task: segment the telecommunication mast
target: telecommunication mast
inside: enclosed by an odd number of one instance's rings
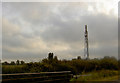
[[[88,40],[88,36],[87,25],[85,25],[85,30],[84,34],[85,38],[85,40],[84,44],[85,42],[84,47],[84,55],[86,59],[89,59],[89,53]]]

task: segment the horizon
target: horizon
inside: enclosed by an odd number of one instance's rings
[[[21,60],[17,59],[20,61],[24,61],[26,63],[34,62],[32,63],[36,62],[40,62],[44,59],[48,59],[48,55],[47,57],[37,60],[39,61],[32,60],[34,61],[29,61]],[[97,59],[104,59],[102,58],[107,57],[112,57],[119,61],[120,59],[117,58],[113,56],[104,56],[104,57],[98,58],[91,58],[93,59],[89,58],[90,60]],[[69,61],[70,60],[77,59],[79,57],[74,57],[70,59],[59,59],[59,56],[58,58],[57,56],[58,60],[64,61],[65,60]],[[7,62],[10,63],[13,61],[16,62],[18,60],[11,60],[5,61],[7,60],[3,61],[1,59],[1,63]],[[81,58],[81,60],[87,60],[85,58]],[[54,56],[53,57],[54,59]]]

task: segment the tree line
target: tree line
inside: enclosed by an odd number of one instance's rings
[[[12,61],[9,63],[6,61],[1,64],[3,65],[22,65],[26,63],[23,61],[18,60],[15,62],[16,61]]]
[[[81,59],[81,58],[79,55],[78,58],[70,60],[58,60],[57,56],[53,56],[53,53],[49,53],[48,56],[49,57],[42,60],[43,61],[36,62],[24,63],[26,62],[17,60],[16,63],[14,62],[9,63],[9,64],[5,62],[1,64],[3,64],[3,70],[2,68],[3,73],[20,73],[24,72],[22,73],[26,72],[24,73],[29,72],[47,72],[62,71],[70,71],[74,74],[80,74],[84,72],[98,71],[101,70],[116,70],[120,69],[120,67],[118,63],[120,63],[120,61],[119,61],[114,57],[105,56],[104,58],[98,59],[98,58],[86,60],[85,59]],[[7,67],[4,65],[11,65],[15,67],[13,67],[7,66]]]

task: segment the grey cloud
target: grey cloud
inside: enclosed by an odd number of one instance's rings
[[[10,52],[9,50],[3,49],[2,53],[3,57],[2,55],[2,60],[4,61],[9,60],[7,61],[16,60],[23,60],[28,62],[29,60],[29,62],[32,61],[39,61],[47,56],[47,53],[46,52],[42,53],[38,53],[26,52],[17,53],[15,52]]]
[[[4,11],[6,10],[5,8],[3,12],[3,16],[7,18],[14,24],[15,24],[19,25],[20,29],[19,33],[11,37],[5,36],[3,36],[3,46],[7,46],[12,47],[21,47],[30,50],[32,49],[31,43],[35,42],[39,42],[39,40],[36,40],[36,37],[41,39],[45,44],[48,48],[50,46],[51,48],[55,53],[58,57],[63,58],[70,58],[68,59],[75,57],[79,55],[83,56],[84,48],[83,50],[84,42],[84,25],[86,24],[88,25],[89,35],[89,44],[91,57],[100,57],[107,55],[111,56],[113,55],[117,56],[117,44],[116,46],[117,40],[117,29],[118,31],[117,24],[117,18],[111,15],[106,15],[102,13],[96,13],[97,11],[93,14],[87,11],[88,6],[87,4],[81,6],[77,5],[72,5],[72,6],[68,4],[66,5],[60,5],[58,6],[53,4],[39,3],[26,3],[28,4],[22,3],[11,3],[13,4],[8,3],[4,3],[4,6],[10,6],[10,10],[8,11]],[[36,53],[28,51],[26,52],[18,53],[14,53],[8,50],[4,49],[3,50],[3,54],[4,54],[3,58],[6,59],[12,58],[14,57],[19,59],[20,57],[29,58],[29,57],[34,58],[40,57],[41,58],[46,57],[49,50],[48,49],[44,50],[43,50],[42,47],[38,50],[42,50]],[[55,51],[53,50],[52,46],[59,45],[61,45],[56,43],[59,42],[69,46],[70,48],[64,51]],[[96,43],[97,47],[93,47]],[[8,13],[12,12],[12,14],[10,15]],[[9,17],[11,16],[14,18]],[[13,13],[16,12],[16,14]]]

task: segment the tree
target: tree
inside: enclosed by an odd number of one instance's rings
[[[23,61],[21,61],[21,65],[25,64],[25,62]]]
[[[42,63],[48,63],[48,58],[47,60],[46,58],[42,60]]]
[[[54,60],[57,61],[58,61],[58,60],[57,56],[54,56]]]
[[[49,53],[48,56],[48,60],[52,60],[53,58],[54,53],[53,55],[53,53]]]
[[[81,56],[78,56],[77,59],[80,60],[81,58]]]
[[[116,58],[114,57],[105,56],[104,58],[99,61],[101,61],[100,64],[103,69],[118,69],[118,62]]]
[[[10,65],[15,65],[15,62],[13,61],[11,61]]]
[[[18,59],[16,62],[16,65],[19,65],[20,63],[20,61]]]
[[[5,65],[9,65],[10,64],[6,61],[1,64]]]

